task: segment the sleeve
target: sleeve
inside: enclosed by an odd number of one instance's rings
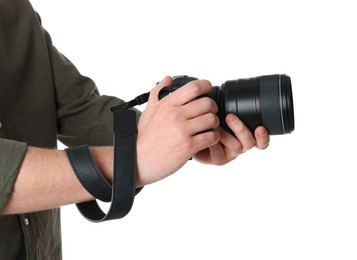
[[[53,74],[57,107],[58,140],[68,146],[74,146],[84,144],[95,146],[106,145],[112,145],[113,139],[113,120],[110,108],[123,103],[123,100],[115,97],[103,95],[100,94],[96,85],[91,79],[85,76],[81,75],[73,63],[57,50],[54,46],[49,35],[46,30],[42,28],[45,39],[48,49],[49,56],[51,63]],[[138,119],[140,115],[140,112],[135,109]]]
[[[26,152],[27,146],[25,143],[0,138],[0,199],[0,212],[3,210],[6,204],[12,193],[13,186],[16,180],[19,169],[23,159]]]

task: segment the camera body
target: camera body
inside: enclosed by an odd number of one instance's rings
[[[225,122],[225,118],[227,114],[232,113],[236,115],[245,123],[252,133],[254,133],[255,128],[262,125],[266,128],[270,135],[288,134],[294,130],[294,114],[291,81],[289,76],[282,74],[275,74],[227,81],[220,86],[214,86],[210,94],[206,95],[211,98],[216,102],[219,109],[218,114],[221,126],[229,132],[234,135]],[[198,78],[183,75],[173,77],[173,85],[162,88],[159,94],[159,100],[188,83]]]

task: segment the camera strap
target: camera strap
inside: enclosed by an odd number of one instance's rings
[[[143,187],[136,188],[136,143],[137,135],[136,112],[128,109],[134,106],[145,103],[148,99],[150,93],[146,93],[139,96],[133,100],[112,108],[114,127],[114,162],[112,186],[107,182],[98,168],[93,158],[87,145],[84,145],[65,149],[71,165],[78,179],[83,186],[95,199],[91,201],[79,203],[76,204],[77,208],[86,219],[95,222],[99,222],[121,218],[127,215],[131,209],[133,204],[135,195],[140,192]],[[104,202],[111,202],[108,212],[104,213],[100,207],[96,199],[100,200]]]

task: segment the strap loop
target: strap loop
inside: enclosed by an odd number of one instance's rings
[[[78,147],[69,148],[65,150],[66,152],[72,167],[77,177],[86,190],[94,197],[101,200],[105,202],[110,202],[112,194],[112,187],[105,179],[93,159],[89,149],[87,145],[83,145]]]
[[[105,180],[95,163],[87,146],[86,145],[72,148],[67,148],[66,151],[73,169],[82,185],[86,188],[88,192],[96,198],[106,202],[111,201],[111,205],[107,214],[102,211],[96,200],[76,204],[77,207],[84,217],[89,220],[95,222],[100,222],[108,220],[123,218],[131,210],[135,196],[142,188],[135,189],[136,185],[136,138],[137,134],[136,117],[135,111],[129,110],[124,110],[117,107],[112,109],[114,117],[114,166],[112,186]]]

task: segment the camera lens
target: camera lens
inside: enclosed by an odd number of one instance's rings
[[[257,126],[263,125],[271,135],[286,134],[294,131],[294,116],[292,90],[290,77],[286,75],[268,75],[252,78],[242,79],[226,81],[221,87],[215,87],[210,95],[216,102],[219,107],[219,115],[221,124],[224,128],[232,133],[225,121],[225,116],[230,113],[237,115],[247,126],[253,132]]]

